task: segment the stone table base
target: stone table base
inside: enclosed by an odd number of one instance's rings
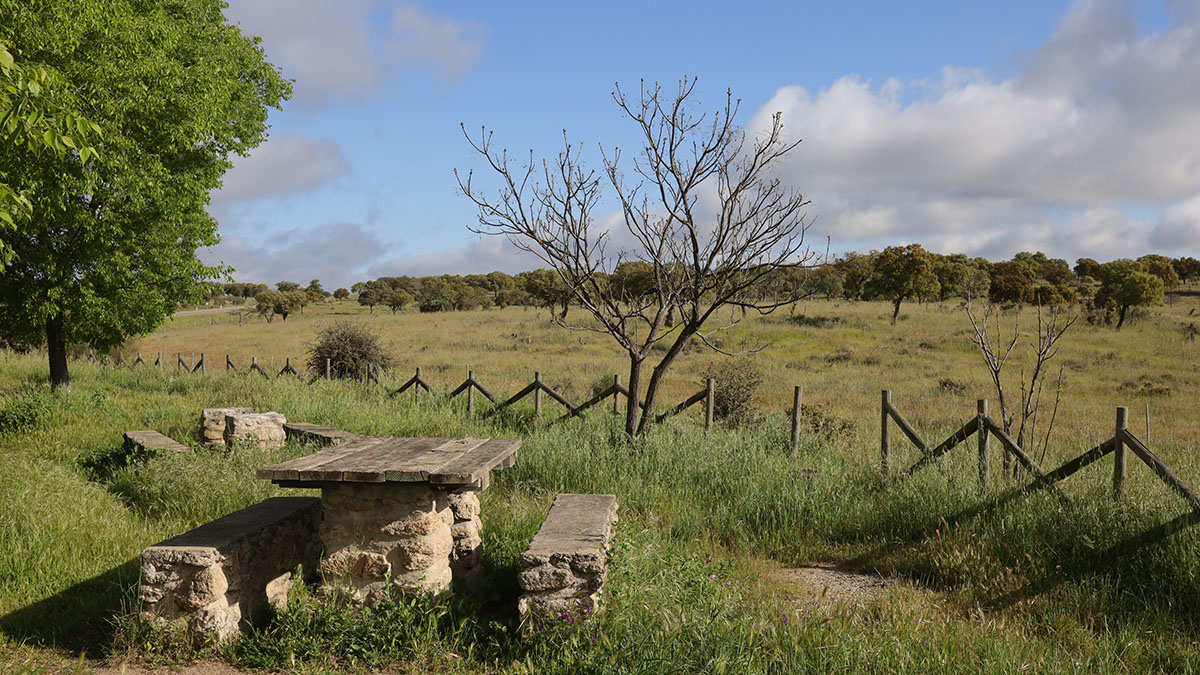
[[[438,594],[449,589],[452,581],[451,559],[457,545],[451,527],[456,525],[455,512],[470,513],[469,507],[456,505],[462,498],[424,483],[342,483],[324,488],[322,496],[324,511],[320,534],[326,550],[320,569],[325,589],[346,591],[357,601],[373,604],[386,596],[389,590]],[[477,527],[460,528],[472,529],[475,541],[459,542],[461,548],[476,548]],[[464,531],[460,538],[471,538]],[[478,517],[476,509],[472,526]]]

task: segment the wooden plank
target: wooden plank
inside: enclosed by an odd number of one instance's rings
[[[1160,479],[1180,495],[1190,502],[1194,511],[1200,512],[1200,498],[1180,479],[1144,444],[1126,429],[1119,430],[1120,438],[1132,451],[1158,475]]]
[[[475,482],[514,454],[523,445],[520,439],[489,439],[484,442],[443,465],[429,474],[430,482],[436,484],[469,484]]]
[[[330,457],[326,461],[299,469],[297,479],[303,481],[341,481],[341,469],[335,468],[337,464],[345,459],[366,451],[390,440],[385,437],[369,437],[365,442],[353,441],[332,447],[336,448],[353,447],[350,452]]]
[[[373,437],[360,437],[340,445],[331,447],[309,455],[259,469],[255,472],[258,479],[278,480],[299,480],[299,471],[313,468],[353,453],[371,445],[371,441],[378,440]]]
[[[896,409],[888,403],[886,406],[888,412],[901,430],[917,448],[921,451],[923,455],[929,455],[930,451],[928,446],[912,427]]]
[[[569,411],[574,410],[574,407],[562,396],[544,384],[536,383],[541,385],[537,388],[545,392],[548,396],[557,402]]]
[[[438,469],[450,461],[486,442],[487,438],[467,438],[463,439],[420,439],[419,450],[393,466],[385,474],[385,479],[390,482],[417,482],[429,480],[430,473]]]
[[[340,480],[344,482],[385,482],[386,470],[406,461],[423,450],[417,438],[388,438],[374,447],[368,448],[326,464],[309,473],[302,472],[302,477],[308,480]]]
[[[656,416],[654,420],[656,424],[661,422],[665,419],[678,414],[689,407],[706,399],[708,393],[707,390],[702,390],[693,395],[670,410]]]
[[[917,471],[926,466],[967,438],[973,433],[977,431],[979,426],[979,417],[971,419],[958,430],[939,445],[923,457],[912,467],[907,472],[908,475],[912,475]]]
[[[1011,438],[1001,427],[988,417],[983,419],[984,424],[991,432],[1026,468],[1031,473],[1036,477],[1044,480],[1047,476],[1040,468]],[[1065,506],[1070,504],[1069,498],[1055,484],[1054,488],[1058,496]]]
[[[1054,470],[1035,480],[1024,488],[1021,492],[1030,493],[1048,487],[1066,478],[1107,455],[1116,448],[1116,438],[1104,442],[1071,460]]]

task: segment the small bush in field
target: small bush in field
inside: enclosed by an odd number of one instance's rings
[[[714,418],[733,427],[745,425],[753,419],[754,401],[763,379],[762,371],[746,357],[719,362],[709,366],[702,375],[701,383],[704,384],[709,377],[714,379]]]
[[[307,367],[316,377],[324,377],[328,358],[331,378],[348,379],[362,378],[367,364],[374,369],[386,369],[392,367],[394,360],[381,336],[364,323],[350,320],[340,320],[324,326],[318,330],[313,342],[309,344]]]

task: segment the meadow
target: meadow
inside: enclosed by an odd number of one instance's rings
[[[13,670],[68,666],[72,657],[186,665],[197,659],[223,661],[241,669],[487,672],[1080,672],[1200,670],[1200,534],[1193,528],[1110,555],[1115,546],[1185,512],[1185,505],[1131,456],[1125,501],[1112,501],[1110,461],[1096,465],[1065,482],[1070,507],[1042,492],[986,511],[978,507],[1009,486],[996,474],[987,495],[978,490],[972,449],[960,449],[912,479],[882,478],[878,469],[879,390],[892,389],[893,402],[929,441],[938,441],[975,413],[975,400],[995,395],[956,303],[906,304],[895,327],[884,304],[813,301],[765,317],[752,316],[720,337],[728,350],[770,345],[745,360],[764,374],[752,424],[704,432],[696,408],[660,425],[635,444],[623,439],[614,416],[598,408],[580,420],[551,424],[558,411],[549,400],[539,420],[527,401],[502,414],[465,416],[465,400],[385,395],[420,366],[426,379],[443,393],[462,381],[467,367],[497,395],[513,394],[540,370],[547,384],[577,403],[628,366],[605,336],[553,327],[544,311],[520,308],[440,314],[397,314],[332,301],[270,324],[219,314],[178,317],[123,352],[209,354],[208,375],[72,361],[73,387],[67,395],[48,392],[42,355],[0,354],[0,658]],[[200,408],[228,404],[283,412],[287,417],[369,434],[521,437],[525,443],[518,462],[482,493],[487,576],[483,585],[448,602],[400,601],[365,612],[302,594],[264,630],[227,646],[197,645],[147,629],[133,620],[138,552],[147,545],[284,490],[253,479],[254,468],[312,450],[295,444],[267,454],[200,451],[178,456],[129,457],[120,450],[123,430],[149,427],[190,442]],[[1149,410],[1149,444],[1186,483],[1200,485],[1195,401],[1200,385],[1196,343],[1187,338],[1198,298],[1184,294],[1117,330],[1080,321],[1064,337],[1053,367],[1063,369],[1062,401],[1042,466],[1052,467],[1111,436],[1116,405],[1130,407],[1132,431],[1143,439]],[[517,561],[557,492],[612,492],[622,505],[604,613],[582,624],[549,626],[529,641],[516,636],[513,623]],[[363,320],[389,341],[400,364],[376,385],[263,377],[220,370],[226,353],[238,364],[300,362],[317,327],[338,317]],[[835,562],[897,580],[881,597],[846,604],[778,580],[773,571],[820,562]],[[661,404],[672,405],[702,387],[702,373],[728,357],[690,348],[675,366]],[[804,386],[801,448],[790,453],[787,416],[793,385]],[[894,467],[916,462],[920,452],[894,439]],[[1001,316],[1031,330],[1032,309]],[[1007,371],[1015,379],[1027,357],[1017,352]]]

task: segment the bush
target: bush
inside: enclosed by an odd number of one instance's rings
[[[313,342],[309,344],[307,367],[317,377],[324,376],[327,358],[330,365],[330,377],[342,379],[354,379],[363,377],[367,364],[376,369],[391,368],[395,361],[379,334],[365,324],[350,320],[342,320],[320,327]]]
[[[7,402],[0,402],[0,434],[28,431],[36,426],[40,419],[51,409],[49,395],[35,389],[29,388],[18,394]]]
[[[715,363],[709,366],[702,375],[701,384],[709,378],[714,379],[714,417],[732,427],[742,426],[753,420],[754,400],[763,378],[762,373],[754,363],[745,357]]]

